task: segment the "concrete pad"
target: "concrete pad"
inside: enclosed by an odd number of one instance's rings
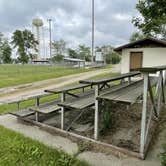
[[[119,159],[116,157],[112,155],[106,155],[102,153],[86,152],[81,153],[78,157],[79,159],[84,160],[85,160],[93,166],[121,166],[121,162],[120,159]]]
[[[58,148],[56,149],[62,150],[70,154],[73,154],[77,152],[78,151],[78,147],[76,143],[74,143],[70,140],[66,138],[60,136],[54,135],[51,134],[42,130],[38,127],[36,126],[32,126],[19,123],[18,122],[16,117],[12,115],[7,114],[7,115],[0,116],[0,125],[1,125],[9,129],[11,129],[24,135],[31,138],[39,141],[40,142],[53,148]]]
[[[79,159],[84,160],[85,160],[93,166],[161,166],[161,164],[159,160],[142,160],[135,158],[125,157],[127,158],[119,158],[115,156],[111,155],[106,155],[102,153],[86,152],[82,152],[78,157]]]

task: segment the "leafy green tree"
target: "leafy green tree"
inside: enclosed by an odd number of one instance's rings
[[[51,62],[61,62],[63,60],[64,56],[59,54],[59,55],[54,56],[51,60],[53,61]]]
[[[144,35],[140,32],[135,32],[131,35],[130,40],[130,42],[134,42],[138,40],[140,40],[146,37],[145,35]]]
[[[70,58],[78,58],[78,54],[77,54],[76,50],[69,48],[68,49],[68,54]]]
[[[58,41],[53,41],[52,43],[52,47],[54,56],[61,55],[63,55],[66,50],[66,42],[62,39]]]
[[[25,30],[21,31],[22,30],[16,30],[13,34],[12,38],[12,42],[10,43],[14,46],[13,47],[17,49],[17,52],[19,56],[18,58],[19,62],[24,63],[22,64],[28,63],[29,59],[32,59],[33,57],[32,52],[31,54],[32,49],[35,49],[37,52],[37,50],[36,46],[37,48],[38,43],[35,39],[33,34],[29,30]]]
[[[120,55],[114,52],[111,57],[111,62],[112,64],[116,64],[120,63],[121,57],[119,56]]]
[[[148,36],[152,36],[156,37],[159,36],[163,38],[166,38],[166,1],[164,0],[139,0],[138,4],[136,5],[136,9],[138,10],[142,17],[134,17],[132,21],[136,27],[138,27],[143,33],[144,34]]]
[[[96,47],[96,51],[99,52],[101,52],[104,57],[104,61],[108,64],[112,63],[112,57],[113,53],[116,53],[113,51],[113,47],[110,45],[105,45],[101,46],[100,47],[98,46]]]
[[[3,44],[2,53],[2,59],[3,63],[11,63],[12,61],[11,54],[12,56],[12,49],[9,44],[8,40],[5,40]]]
[[[111,58],[112,54],[105,54],[105,58],[106,64],[111,64],[112,63],[112,59]]]
[[[117,52],[112,52],[111,54],[107,54],[105,55],[106,59],[106,63],[109,64],[118,64],[119,63],[121,59],[119,55],[120,54],[115,53]]]
[[[90,47],[87,47],[87,46],[83,44],[84,45],[79,45],[78,48],[78,56],[79,58],[84,60],[87,61],[91,61],[91,54]]]
[[[3,35],[0,31],[0,60],[2,57],[3,45]]]

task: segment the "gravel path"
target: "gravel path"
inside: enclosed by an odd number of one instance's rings
[[[20,85],[11,87],[3,88],[0,89],[0,95],[1,93],[0,100],[0,104],[3,104],[15,101],[16,99],[20,99],[36,95],[40,95],[43,94],[45,89],[50,89],[62,87],[66,85],[71,84],[75,82],[78,82],[79,80],[86,79],[90,78],[90,77],[102,74],[110,73],[115,72],[119,72],[119,65],[117,65],[112,68],[106,69],[102,69],[94,71],[87,72],[78,74],[75,74],[67,76],[57,78],[41,81],[35,82],[33,83]]]

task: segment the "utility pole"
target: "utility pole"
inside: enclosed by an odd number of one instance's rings
[[[52,32],[51,25],[52,19],[48,19],[47,21],[49,22],[49,40],[50,40],[49,44],[50,48],[50,58],[52,58]]]
[[[94,9],[95,11],[94,6],[94,0],[92,0],[92,60],[90,61],[94,62],[94,29],[95,31],[94,27],[95,28],[94,24],[96,23],[94,21],[95,17],[95,13]]]

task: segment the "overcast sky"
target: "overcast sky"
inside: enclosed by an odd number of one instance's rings
[[[40,17],[44,20],[45,32],[48,36],[48,25],[47,18],[52,18],[53,22],[53,39],[56,40],[63,39],[67,42],[69,46],[75,46],[81,43],[88,44],[90,47],[91,37],[91,0],[9,0],[0,0],[0,19],[1,23],[0,27],[0,31],[7,35],[17,29],[27,28],[31,29],[32,19],[36,17]],[[95,45],[106,45],[110,44],[114,46],[120,45],[128,42],[131,33],[135,30],[131,22],[132,17],[138,15],[135,6],[138,0],[95,0]]]

